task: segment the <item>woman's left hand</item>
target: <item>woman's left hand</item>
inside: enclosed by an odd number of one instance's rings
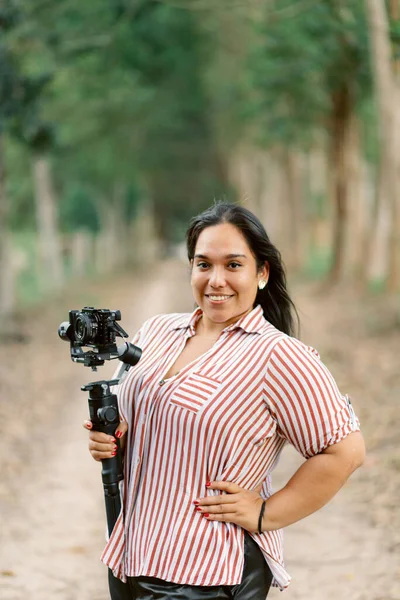
[[[226,493],[224,494],[199,498],[194,500],[195,510],[200,513],[209,521],[217,521],[234,523],[239,526],[252,533],[256,533],[258,529],[258,521],[263,499],[257,490],[247,490],[232,482],[216,481],[207,485],[208,489],[220,490]]]

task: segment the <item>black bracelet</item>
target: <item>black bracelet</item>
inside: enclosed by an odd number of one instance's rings
[[[261,534],[263,533],[262,528],[262,522],[265,510],[266,501],[264,500],[262,504],[259,516],[258,523],[258,533]]]

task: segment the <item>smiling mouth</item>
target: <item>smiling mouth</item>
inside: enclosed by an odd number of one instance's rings
[[[233,296],[231,295],[220,295],[206,294],[206,296],[210,301],[215,302],[223,302],[230,299]]]

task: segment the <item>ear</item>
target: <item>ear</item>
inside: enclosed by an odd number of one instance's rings
[[[261,278],[268,282],[270,270],[269,263],[267,262],[265,262],[263,267],[259,270],[259,275],[261,275]]]

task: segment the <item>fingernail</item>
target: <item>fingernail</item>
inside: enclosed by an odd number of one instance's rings
[[[204,518],[205,517],[209,517],[209,513],[203,513]]]
[[[115,456],[116,455],[116,451],[114,451],[113,453],[112,451],[112,456]]]
[[[203,510],[199,507],[196,507],[195,510],[196,512],[200,512]]]
[[[206,482],[205,486],[206,484],[206,488],[207,487],[211,486],[211,482],[209,481],[207,482]]]
[[[115,433],[115,437],[120,438],[123,434],[123,432],[122,431],[118,431]]]
[[[92,424],[89,420],[88,422],[86,422],[87,427],[90,429],[92,429]]]
[[[114,446],[114,450],[115,452],[119,449],[118,448],[115,444]]]
[[[192,502],[196,505],[199,505],[199,501],[195,500]]]

